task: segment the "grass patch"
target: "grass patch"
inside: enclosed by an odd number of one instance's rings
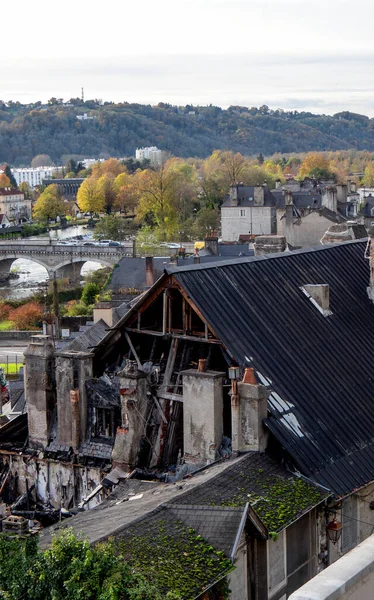
[[[0,367],[4,370],[5,375],[12,374],[17,374],[22,366],[23,366],[23,362],[21,361],[17,363],[0,363]]]

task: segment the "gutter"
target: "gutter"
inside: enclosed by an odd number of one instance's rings
[[[234,544],[231,554],[230,559],[233,564],[234,562],[235,556],[237,551],[242,533],[243,532],[247,517],[249,507],[249,503],[247,502],[244,508],[242,516]]]

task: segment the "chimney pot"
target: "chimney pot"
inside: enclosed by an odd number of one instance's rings
[[[206,370],[206,359],[199,359],[198,363],[198,367],[197,371],[200,372],[205,372]]]
[[[255,372],[253,368],[245,368],[244,374],[243,378],[242,383],[250,384],[254,384],[254,385],[258,383],[256,377]]]

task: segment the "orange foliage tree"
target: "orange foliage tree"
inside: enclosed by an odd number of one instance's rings
[[[43,315],[44,311],[42,306],[36,302],[28,302],[28,303],[11,310],[9,313],[9,320],[13,322],[16,329],[23,330],[27,330],[32,329],[40,326],[43,319]]]

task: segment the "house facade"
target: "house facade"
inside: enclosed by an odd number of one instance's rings
[[[275,207],[276,203],[273,196],[266,186],[246,186],[238,184],[230,187],[229,198],[222,204],[221,211],[221,237],[224,242],[239,242],[240,236],[267,235],[276,233],[276,214]]]
[[[6,216],[12,224],[19,224],[31,219],[31,199],[25,199],[24,194],[19,189],[7,188],[0,188],[0,213],[5,214]]]

